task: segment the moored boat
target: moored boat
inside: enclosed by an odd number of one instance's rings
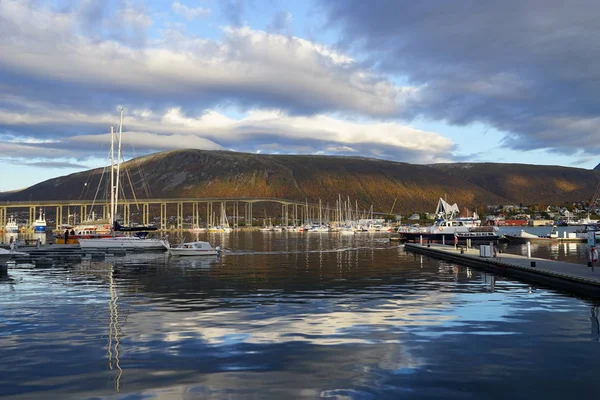
[[[111,237],[80,239],[79,244],[82,249],[109,250],[127,250],[162,251],[168,249],[170,246],[166,239],[150,238],[146,238],[147,234],[146,232],[137,232],[135,236],[117,235]]]
[[[34,222],[32,225],[32,228],[35,233],[42,233],[46,231],[46,223],[45,216],[43,213],[42,209],[40,208],[39,212],[39,216]]]
[[[7,223],[5,227],[5,232],[8,233],[18,233],[19,231],[18,223],[17,222],[15,218],[11,215],[12,216],[9,216]]]
[[[215,256],[220,254],[220,247],[213,248],[211,244],[207,242],[203,241],[195,241],[193,242],[187,242],[183,243],[176,247],[171,247],[168,249],[169,255],[176,256]]]
[[[473,242],[482,241],[487,242],[494,241],[498,241],[500,237],[498,227],[494,226],[482,226],[477,213],[464,217],[457,217],[459,210],[456,204],[450,205],[440,197],[436,211],[438,218],[431,226],[423,227],[399,227],[397,232],[402,240],[410,241],[443,242],[450,243],[457,240],[463,242],[468,239]]]
[[[575,233],[565,233],[563,237],[560,237],[554,226],[552,230],[548,235],[539,235],[533,234],[522,230],[516,235],[507,234],[503,236],[511,243],[521,244],[526,243],[555,243],[570,242],[574,243],[579,242],[585,242],[587,239],[587,235],[585,238],[577,236]]]
[[[119,183],[120,177],[119,170],[122,158],[121,151],[124,108],[120,109],[120,119],[118,133],[114,131],[112,125],[110,136],[111,141],[110,158],[110,180],[111,184],[110,203],[110,221],[112,221],[112,237],[88,238],[83,238],[79,239],[79,244],[82,249],[113,250],[117,249],[130,250],[165,250],[169,248],[169,244],[166,238],[147,238],[148,231],[157,229],[157,227],[151,226],[133,226],[125,227],[121,226],[117,220],[117,213],[119,193]],[[115,164],[115,143],[118,151]],[[135,236],[122,233],[124,232],[135,232]]]

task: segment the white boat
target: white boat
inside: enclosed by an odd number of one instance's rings
[[[18,225],[16,221],[12,215],[8,218],[8,219],[7,223],[5,227],[5,232],[8,233],[18,233],[19,231]]]
[[[82,249],[111,250],[167,250],[170,246],[167,239],[147,238],[143,235],[139,234],[135,236],[120,235],[107,238],[99,238],[79,239],[79,244]]]
[[[425,227],[417,227],[403,226],[399,227],[397,231],[401,238],[410,241],[420,241],[418,240],[444,242],[450,243],[456,239],[464,240],[469,239],[473,241],[495,241],[499,239],[498,227],[492,226],[482,226],[481,222],[476,213],[469,217],[457,217],[459,210],[456,204],[450,205],[440,197],[436,211],[438,218],[433,225]]]
[[[121,152],[122,132],[124,109],[120,109],[120,120],[117,141],[118,150],[115,165],[115,156],[114,152],[115,138],[115,133],[111,125],[111,141],[110,156],[111,166],[110,185],[111,189],[110,198],[110,216],[112,223],[112,237],[90,238],[79,238],[79,244],[82,249],[112,250],[116,249],[131,250],[165,250],[170,247],[167,239],[151,238],[147,238],[148,232],[142,231],[136,232],[135,235],[127,235],[115,229],[120,226],[116,218],[117,212],[119,189],[119,178],[120,164],[122,157]],[[133,231],[133,229],[125,229],[128,231]]]
[[[169,255],[176,256],[212,256],[219,255],[221,250],[219,246],[213,248],[211,244],[207,242],[203,241],[197,241],[193,242],[187,242],[183,243],[176,247],[172,247],[168,249]]]
[[[45,216],[43,213],[42,209],[40,208],[39,212],[39,216],[34,222],[32,226],[33,231],[37,233],[41,233],[46,231],[46,223]]]

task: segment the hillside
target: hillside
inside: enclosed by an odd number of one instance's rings
[[[462,208],[472,208],[492,204],[561,204],[565,202],[590,201],[598,184],[597,171],[566,167],[487,163],[418,165],[366,158],[299,155],[270,155],[239,153],[225,151],[175,150],[137,158],[122,164],[122,170],[129,171],[129,178],[125,177],[121,180],[125,193],[131,193],[129,179],[133,185],[138,198],[217,197],[266,197],[291,199],[316,203],[321,199],[324,204],[334,205],[339,196],[356,201],[362,210],[374,205],[374,211],[389,212],[397,198],[393,213],[404,213],[418,211],[434,211],[438,198],[446,197],[448,201],[457,203]],[[105,198],[107,177],[101,168],[48,180],[18,192],[5,194],[5,200],[93,199],[97,192],[98,198]]]
[[[293,199],[315,203],[321,199],[323,203],[333,205],[340,194],[343,199],[349,198],[363,209],[373,205],[376,211],[390,211],[395,199],[398,199],[393,212],[434,211],[438,198],[444,196],[463,207],[473,207],[484,204],[501,204],[510,201],[462,179],[427,166],[355,157],[308,156],[302,155],[267,155],[217,151],[191,150],[176,150],[137,158],[124,163],[121,168],[128,171],[138,198],[215,197],[267,197]],[[22,191],[8,195],[7,200],[93,199],[98,186],[103,186],[98,195],[104,198],[107,184],[99,185],[103,169],[96,169],[49,180],[35,185]],[[130,193],[128,178],[122,178],[125,193]],[[102,182],[108,181],[105,173]]]
[[[514,204],[561,204],[566,202],[591,201],[595,191],[599,184],[598,171],[558,166],[546,166],[522,164],[475,163],[457,163],[453,164],[437,164],[432,167],[457,179],[461,179],[484,190],[492,192],[500,197],[508,199]]]

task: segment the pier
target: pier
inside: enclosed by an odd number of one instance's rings
[[[587,296],[600,297],[600,270],[595,272],[587,265],[545,259],[504,253],[499,253],[494,257],[481,257],[479,249],[435,244],[420,245],[406,242],[404,250],[422,254],[503,275],[519,278],[529,282],[536,283],[563,290]]]

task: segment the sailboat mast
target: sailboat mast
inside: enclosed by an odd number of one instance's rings
[[[118,202],[120,174],[121,153],[122,135],[122,128],[123,122],[124,108],[120,108],[120,119],[118,137],[118,147],[116,165],[116,178],[114,198],[114,210],[115,214],[113,216],[113,224],[116,219],[116,214]]]
[[[115,210],[114,185],[114,129],[112,125],[110,127],[111,142],[110,157],[110,173],[111,171],[110,180],[110,211],[109,220],[114,224]]]

